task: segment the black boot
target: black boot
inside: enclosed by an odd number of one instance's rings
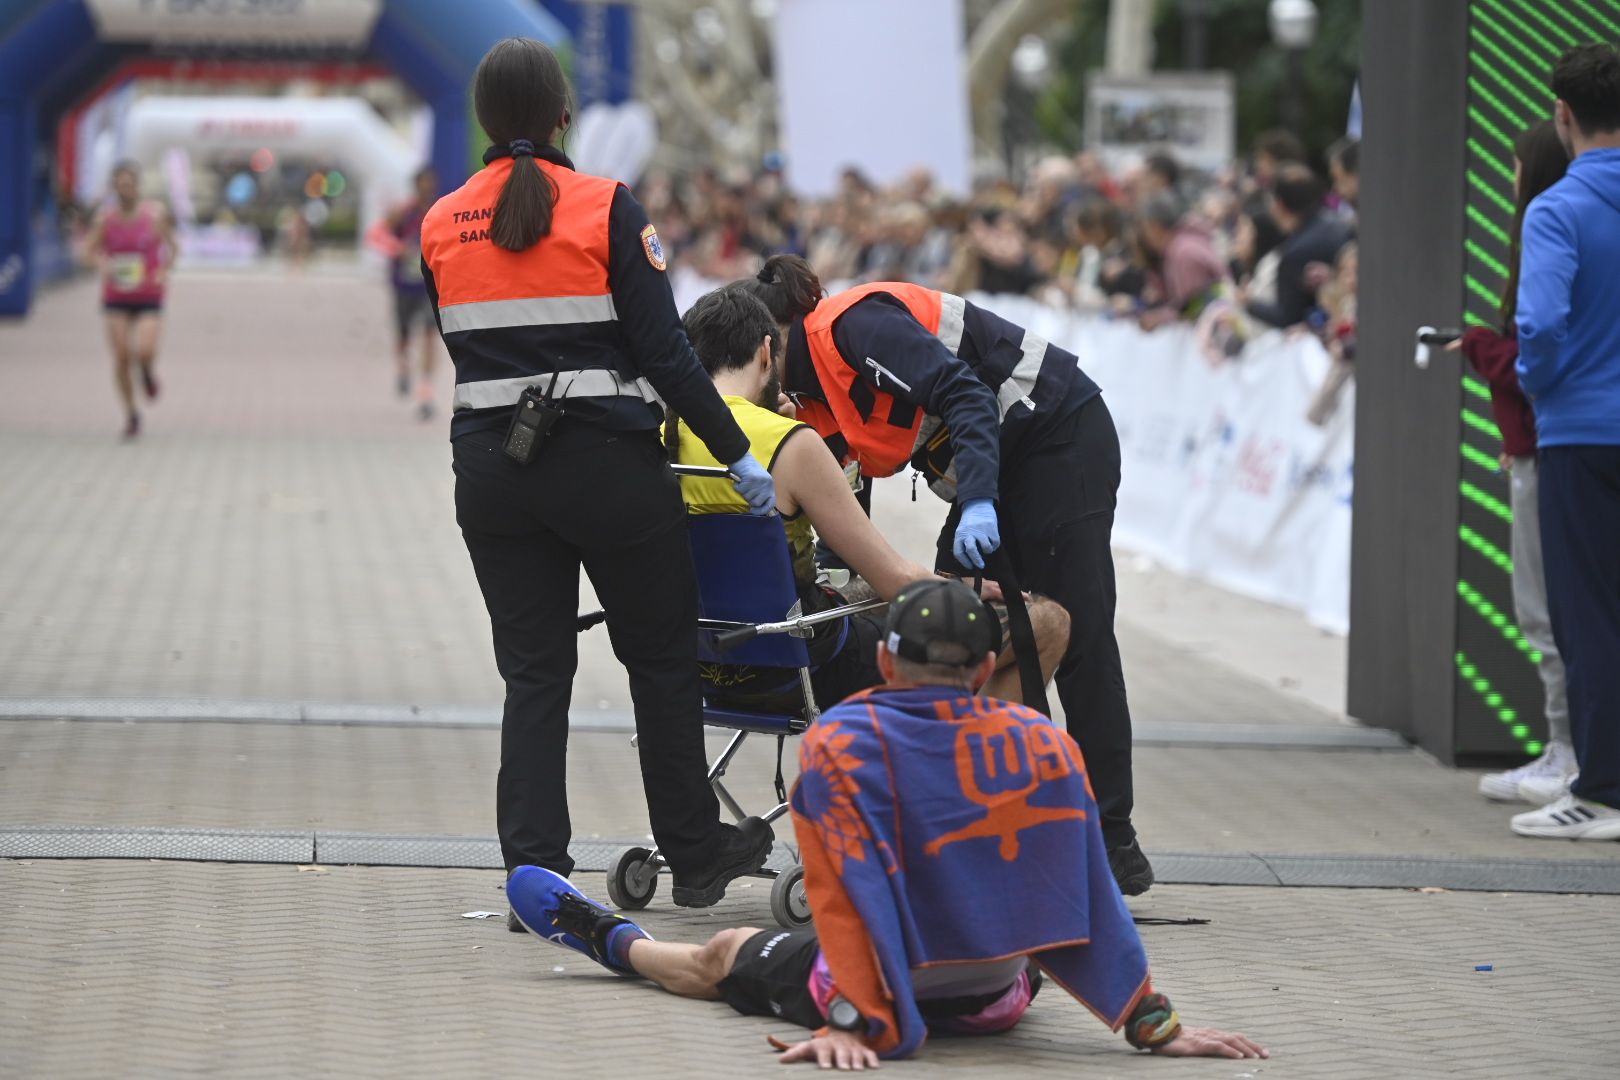
[[[729,883],[737,878],[758,872],[763,866],[772,848],[774,834],[769,824],[759,817],[749,817],[737,826],[721,823],[721,840],[709,865],[692,872],[675,871],[672,892],[672,902],[681,907],[710,907],[722,898]]]
[[[1151,865],[1134,837],[1129,843],[1109,850],[1108,857],[1110,869],[1122,893],[1126,896],[1137,896],[1147,892],[1154,882],[1154,875]]]

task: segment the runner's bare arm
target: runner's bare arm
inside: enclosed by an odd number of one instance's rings
[[[886,600],[891,600],[907,583],[935,575],[894,550],[877,530],[857,502],[845,476],[826,444],[806,429],[783,442],[771,471],[785,512],[797,510],[807,514],[818,535]]]

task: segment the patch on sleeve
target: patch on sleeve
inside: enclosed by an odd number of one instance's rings
[[[659,238],[653,225],[649,224],[641,231],[640,237],[647,259],[654,269],[660,271],[665,271],[667,266],[667,260]]]

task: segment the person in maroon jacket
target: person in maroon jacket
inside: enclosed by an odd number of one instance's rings
[[[1540,653],[1539,671],[1544,685],[1549,736],[1544,754],[1520,768],[1481,776],[1479,789],[1488,799],[1544,805],[1565,795],[1578,770],[1571,742],[1564,669],[1551,632],[1537,502],[1536,426],[1532,406],[1519,384],[1515,370],[1519,349],[1515,320],[1519,272],[1519,247],[1524,213],[1532,200],[1563,178],[1570,158],[1550,119],[1526,128],[1515,141],[1516,210],[1512,231],[1509,278],[1501,301],[1501,329],[1475,325],[1448,348],[1462,353],[1489,385],[1494,417],[1504,442],[1501,463],[1511,476],[1513,594],[1516,620],[1527,642]]]

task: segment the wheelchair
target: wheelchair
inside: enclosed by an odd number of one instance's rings
[[[776,805],[759,817],[769,825],[786,815],[790,805],[781,767],[786,740],[806,730],[819,716],[812,689],[810,659],[805,642],[816,626],[887,606],[877,598],[804,615],[780,518],[737,514],[695,514],[688,519],[700,599],[699,660],[703,663],[726,663],[796,670],[801,706],[787,714],[760,713],[704,701],[705,724],[735,732],[710,767],[707,777],[719,801],[740,823],[748,816],[722,781],[733,759],[749,735],[774,736],[777,742]],[[639,846],[624,849],[609,863],[606,888],[612,904],[625,911],[645,908],[656,893],[658,875],[669,866],[657,850]],[[773,917],[784,928],[801,928],[812,921],[803,883],[804,870],[794,845],[786,845],[794,861],[788,869],[762,868],[755,876],[773,880],[770,904]],[[677,475],[728,476],[725,468],[673,465]],[[580,630],[602,620],[599,612],[580,617]]]

